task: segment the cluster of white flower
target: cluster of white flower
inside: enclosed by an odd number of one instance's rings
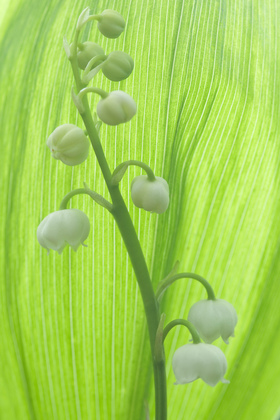
[[[196,328],[198,333],[205,343],[197,342],[185,345],[177,350],[174,355],[172,365],[178,384],[185,384],[200,378],[213,387],[219,382],[229,382],[223,378],[227,368],[227,362],[222,350],[210,344],[220,336],[227,343],[230,336],[234,336],[234,331],[237,321],[236,311],[230,303],[220,299],[210,299],[197,302],[191,307],[187,320]],[[86,214],[76,209],[62,209],[48,215],[40,224],[37,230],[37,237],[40,245],[49,251],[54,250],[60,254],[68,243],[75,252],[88,237],[90,230],[90,223]],[[117,50],[105,56],[104,49],[91,41],[76,45],[76,64],[84,71],[84,75],[90,76],[101,69],[105,77],[112,81],[120,81],[126,79],[131,73],[134,67],[133,59],[126,53]],[[86,133],[80,128],[72,124],[65,124],[56,128],[47,140],[47,145],[50,149],[53,157],[70,166],[74,166],[82,163],[87,159],[89,151],[89,141]],[[134,205],[149,212],[161,214],[166,211],[169,205],[169,186],[164,179],[153,175],[152,171],[148,167],[147,174],[135,177],[131,184],[131,197]],[[84,92],[80,91],[78,95],[89,91],[99,93],[103,98],[98,102],[96,111],[100,120],[106,124],[115,126],[130,121],[136,113],[137,107],[133,99],[125,92],[118,90],[107,93],[97,88],[85,88]],[[124,20],[120,14],[111,10],[105,10],[99,15],[93,16],[98,22],[98,29],[105,36],[109,38],[116,38],[123,32],[125,25]],[[101,122],[95,122],[96,126],[100,127]],[[69,45],[68,59],[71,53]],[[112,177],[111,186],[115,185]],[[145,168],[146,164],[138,165]],[[137,161],[128,161],[133,164]]]
[[[234,330],[237,323],[237,315],[233,306],[227,301],[221,299],[209,300],[200,301],[194,304],[189,311],[188,319],[195,327],[200,336],[206,343],[187,344],[179,348],[174,354],[172,364],[174,373],[177,381],[176,384],[186,384],[200,378],[211,386],[214,386],[220,381],[224,383],[230,383],[223,378],[227,368],[227,362],[224,353],[217,347],[211,344],[211,343],[221,336],[228,345],[228,338],[234,335]]]

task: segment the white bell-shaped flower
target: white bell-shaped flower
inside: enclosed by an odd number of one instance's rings
[[[194,381],[199,378],[200,378],[209,385],[213,387],[220,381],[224,383],[229,383],[229,381],[223,378],[227,368],[227,362],[224,353],[217,347],[211,344],[199,343],[197,344],[186,344],[175,351],[172,362],[173,369],[176,379],[176,384],[186,384]]]
[[[38,227],[37,232],[37,237],[40,245],[48,250],[52,249],[61,254],[66,245],[69,244],[75,252],[77,250],[80,244],[84,245],[83,243],[89,235],[90,229],[90,223],[86,214],[78,209],[66,209],[54,212],[45,217]]]
[[[147,211],[154,212],[160,214],[166,211],[168,207],[169,203],[169,189],[168,184],[165,179],[156,176],[154,181],[149,180],[148,176],[144,175],[141,175],[134,178],[131,184],[131,197],[133,202],[136,207],[141,208]]]
[[[72,124],[63,124],[55,129],[49,137],[47,141],[47,145],[51,151],[52,155],[55,159],[60,160],[65,164],[69,166],[74,166],[79,164],[86,160],[89,152],[89,141],[82,129]]]
[[[98,102],[96,111],[99,118],[106,124],[114,126],[130,121],[136,113],[137,107],[135,101],[126,93],[122,91],[112,91],[108,96],[102,99]]]
[[[221,336],[224,341],[228,344],[228,340],[230,336],[234,336],[234,329],[237,323],[237,314],[233,306],[227,301],[220,299],[214,300],[202,300],[195,303],[191,308],[188,315],[188,319],[196,328],[202,339],[207,343],[211,343]]]

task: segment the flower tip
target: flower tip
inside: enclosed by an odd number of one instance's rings
[[[70,245],[71,249],[75,252],[77,252],[79,245],[80,244],[76,245]]]

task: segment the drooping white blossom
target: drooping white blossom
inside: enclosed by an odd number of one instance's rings
[[[238,320],[236,311],[231,303],[221,299],[217,299],[215,300],[201,300],[195,303],[191,308],[188,315],[188,319],[196,328],[202,339],[207,343],[211,343],[221,336],[224,341],[228,344],[228,340],[230,336],[234,336],[234,330]]]
[[[54,212],[45,217],[38,227],[37,232],[37,237],[40,245],[48,250],[52,249],[60,254],[68,243],[75,252],[78,248],[85,241],[89,234],[90,230],[90,223],[86,214],[78,209],[66,209]]]
[[[229,381],[223,378],[227,368],[227,362],[224,353],[217,347],[211,344],[200,343],[196,344],[187,344],[177,349],[174,354],[172,364],[173,369],[176,379],[176,384],[186,384],[194,381],[199,378],[200,378],[209,385],[213,387],[220,381],[224,383],[229,383]]]
[[[134,178],[131,184],[131,197],[134,205],[147,211],[154,212],[160,214],[166,211],[168,207],[169,203],[169,188],[168,184],[164,178],[158,177],[153,181],[149,180],[148,176],[144,175],[141,175]]]

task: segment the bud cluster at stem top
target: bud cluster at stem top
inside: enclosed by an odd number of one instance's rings
[[[105,36],[109,38],[116,38],[122,33],[125,27],[125,22],[122,16],[116,11],[107,9],[100,14],[96,15],[89,15],[89,8],[86,8],[81,14],[78,20],[74,42],[69,46],[66,41],[64,44],[68,58],[75,67],[76,63],[80,69],[85,70],[80,80],[82,84],[86,86],[93,77],[101,70],[106,78],[115,82],[119,82],[129,77],[134,67],[134,61],[127,53],[120,51],[114,51],[106,55],[102,47],[95,43],[90,41],[79,43],[78,39],[80,31],[83,25],[91,20],[96,20],[99,31]],[[130,121],[136,113],[136,103],[129,95],[120,90],[114,91],[109,94],[96,87],[86,89],[81,87],[77,95],[71,96],[80,113],[82,113],[84,109],[81,102],[81,98],[85,93],[92,92],[100,94],[102,98],[98,103],[96,112],[101,121],[109,125],[118,125]],[[73,74],[77,74],[75,70]]]

